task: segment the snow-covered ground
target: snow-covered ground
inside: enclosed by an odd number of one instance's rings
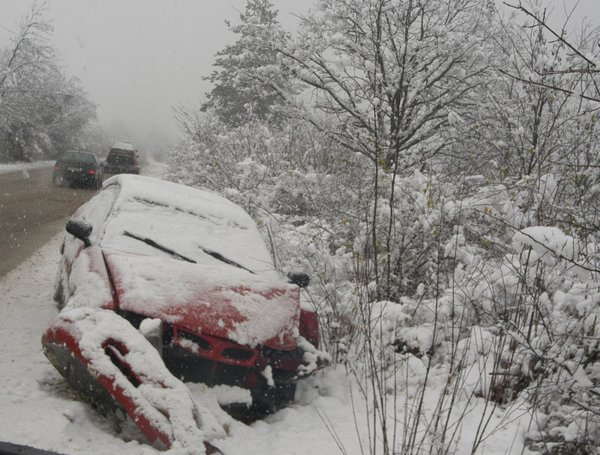
[[[26,162],[12,163],[0,163],[0,174],[36,169],[43,168],[51,167],[54,163],[54,161],[36,161],[38,162],[24,163]]]
[[[134,426],[119,432],[112,423],[101,416],[72,392],[64,380],[43,355],[40,339],[45,329],[58,312],[52,298],[53,284],[57,269],[62,232],[36,252],[30,258],[0,280],[0,360],[0,440],[70,454],[154,454],[160,452],[147,443]],[[379,441],[379,433],[373,436],[377,422],[366,409],[355,378],[341,366],[321,372],[299,384],[295,404],[261,421],[246,425],[231,418],[218,407],[217,402],[232,393],[222,388],[210,389],[202,385],[188,384],[194,399],[212,411],[223,431],[223,437],[213,441],[226,455],[252,455],[256,454],[291,455],[365,454],[381,453],[378,441],[373,448],[373,439]],[[470,395],[467,401],[455,404],[457,416],[447,430],[453,441],[448,448],[449,453],[471,453],[478,428],[484,422],[484,439],[475,452],[485,454],[527,453],[523,448],[523,435],[529,423],[528,414],[514,405],[510,409],[486,408],[485,402]],[[387,407],[397,410],[394,418],[388,419],[388,424],[398,429],[396,447],[400,445],[403,425],[412,423],[406,416],[414,411],[415,398],[422,384],[424,364],[414,357],[406,366],[405,388],[397,391],[395,407],[391,397]],[[430,415],[438,404],[444,389],[447,372],[432,369],[422,411]],[[144,173],[158,176],[164,172],[164,165],[150,162]]]
[[[52,290],[57,264],[61,234],[39,250],[28,260],[0,280],[0,293],[4,296],[0,305],[0,356],[2,363],[0,370],[0,440],[71,454],[152,454],[160,452],[144,442],[140,434],[132,430],[118,434],[112,424],[75,396],[62,378],[43,355],[40,338],[47,325],[58,313],[52,299]],[[217,390],[208,390],[202,385],[189,385],[194,397],[212,410],[225,429],[227,436],[215,442],[226,455],[251,455],[255,454],[292,455],[364,454],[368,452],[368,418],[354,384],[342,369],[327,371],[302,383],[297,394],[297,403],[264,420],[247,425],[234,420],[218,409],[216,402]],[[522,453],[522,431],[528,420],[513,408],[511,416],[505,410],[497,409],[491,414],[489,438],[477,453],[494,454]],[[482,402],[472,402],[467,407],[470,412],[457,429],[464,436],[457,438],[456,453],[469,453],[479,419],[484,410]],[[435,386],[425,405],[433,409],[438,402]],[[414,393],[414,389],[406,392],[407,397]]]

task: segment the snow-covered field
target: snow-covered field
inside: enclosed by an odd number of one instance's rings
[[[160,452],[147,443],[135,427],[118,431],[115,426],[74,395],[63,379],[43,355],[40,338],[47,325],[59,313],[51,297],[59,255],[58,250],[63,234],[59,234],[18,267],[0,280],[0,360],[0,440],[70,454],[152,454]],[[216,403],[231,394],[231,390],[221,388],[209,389],[201,385],[188,384],[195,400],[211,410],[222,429],[223,437],[212,442],[227,455],[252,455],[256,454],[291,455],[365,454],[381,453],[379,448],[373,450],[373,432],[378,423],[366,409],[355,378],[341,366],[324,371],[300,384],[295,404],[263,420],[247,425],[232,419]],[[467,401],[456,404],[455,415],[460,416],[450,423],[448,431],[454,441],[449,448],[450,453],[471,453],[478,428],[482,421],[487,421],[482,442],[474,452],[484,454],[528,453],[523,448],[523,435],[529,423],[528,414],[514,405],[509,409],[486,409],[484,400],[471,397]],[[398,410],[388,423],[397,429],[396,446],[400,446],[404,426],[412,421],[406,417],[414,411],[415,398],[422,383],[424,364],[414,357],[407,365],[405,389],[397,391],[395,407],[390,397],[389,409]],[[443,391],[448,372],[431,370],[422,412],[431,416]],[[150,163],[145,174],[158,175],[165,171],[161,163]]]

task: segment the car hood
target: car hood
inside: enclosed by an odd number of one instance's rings
[[[299,315],[299,291],[296,286],[290,285],[283,280],[262,276],[228,265],[219,266],[189,263],[172,258],[105,252],[105,257],[115,288],[120,310],[134,312],[150,318],[158,318],[194,334],[205,334],[228,339],[243,345],[251,346],[264,345],[276,349],[295,349],[298,335]]]

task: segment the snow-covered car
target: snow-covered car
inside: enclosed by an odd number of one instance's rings
[[[139,153],[131,142],[116,142],[111,148],[104,163],[103,162],[104,171],[109,174],[118,174],[122,173],[139,174],[140,172]]]
[[[186,405],[190,412],[163,408],[166,403],[182,402],[182,381],[234,386],[249,391],[254,412],[270,413],[293,400],[297,380],[308,375],[327,362],[327,355],[318,350],[319,334],[316,312],[300,303],[300,287],[307,284],[306,274],[295,274],[285,278],[274,268],[271,256],[254,221],[240,206],[212,193],[152,178],[132,175],[117,175],[105,181],[102,190],[77,210],[68,223],[54,296],[61,311],[42,338],[45,354],[70,385],[104,411],[123,408],[151,440],[170,447],[179,424],[159,421],[181,414],[198,416],[193,404]],[[180,398],[157,399],[152,391],[157,389]]]

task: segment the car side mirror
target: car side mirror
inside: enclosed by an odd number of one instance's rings
[[[310,277],[306,273],[302,272],[290,272],[287,276],[290,284],[295,284],[301,288],[305,288],[309,285],[310,281]]]
[[[92,231],[92,225],[87,222],[83,220],[69,220],[66,225],[66,231],[70,234],[79,239],[84,243],[85,247],[89,247],[91,244],[89,238]]]

